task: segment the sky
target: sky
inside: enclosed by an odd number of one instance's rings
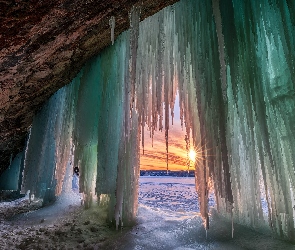
[[[174,111],[174,115],[173,126],[172,123],[172,119],[170,116],[170,121],[168,137],[168,143],[169,141],[168,150],[168,169],[173,171],[180,170],[188,170],[188,166],[190,165],[190,170],[194,170],[194,164],[189,158],[187,154],[186,148],[185,137],[185,129],[181,128],[180,114],[179,101],[178,94],[175,103]],[[166,157],[165,131],[155,131],[153,143],[153,148],[152,145],[152,140],[150,137],[150,133],[145,126],[145,132],[144,155],[141,147],[140,162],[140,170],[167,170]]]

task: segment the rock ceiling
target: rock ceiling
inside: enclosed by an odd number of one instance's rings
[[[34,115],[46,100],[61,87],[70,82],[82,67],[86,61],[98,53],[107,46],[111,44],[111,33],[109,21],[113,15],[116,21],[115,30],[115,37],[129,27],[129,14],[132,6],[141,6],[141,18],[143,19],[157,12],[166,6],[173,4],[176,0],[140,0],[112,0],[106,1],[88,0],[84,1],[74,0],[61,0],[41,1],[35,0],[23,1],[19,0],[9,1],[0,1],[0,173],[9,166],[10,158],[23,149],[28,130],[32,122]]]

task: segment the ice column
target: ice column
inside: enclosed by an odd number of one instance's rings
[[[73,122],[75,96],[75,85],[71,85],[65,87],[57,92],[44,106],[40,112],[35,116],[30,133],[25,154],[23,178],[22,188],[22,192],[26,193],[29,189],[32,196],[43,199],[44,204],[54,201],[56,196],[60,194],[62,190],[62,182],[63,182],[70,151]]]
[[[115,18],[116,17],[112,16],[109,21],[109,23],[111,30],[111,40],[113,46],[114,43],[114,37],[115,23]]]

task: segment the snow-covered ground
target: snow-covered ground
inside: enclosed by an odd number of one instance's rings
[[[241,249],[274,249],[295,250],[295,245],[259,233],[239,225],[234,224],[234,238],[232,239],[231,223],[219,217],[214,213],[210,215],[210,228],[207,233],[207,238],[198,210],[197,196],[195,192],[194,178],[166,177],[140,177],[139,204],[138,222],[136,226],[118,231],[111,230],[105,220],[105,211],[96,207],[86,210],[81,205],[80,195],[74,192],[61,198],[53,205],[33,211],[21,214],[17,213],[27,211],[30,207],[35,209],[40,208],[40,203],[30,203],[25,198],[12,202],[0,203],[0,211],[2,215],[9,210],[9,219],[5,216],[0,217],[0,250],[27,249],[75,249],[136,250],[175,250],[212,249],[236,250]],[[213,194],[210,199],[210,205],[214,206],[214,199]]]
[[[40,202],[31,202],[25,198],[11,202],[4,202],[0,203],[0,209],[2,217],[0,217],[0,250],[8,250],[21,249],[25,250],[34,249],[61,249],[65,250],[70,249],[105,249],[103,246],[106,241],[119,233],[109,228],[105,220],[106,212],[102,209],[96,207],[86,210],[81,205],[81,198],[78,193],[72,192],[64,196],[59,198],[55,204],[42,208],[40,206]],[[35,210],[27,212],[30,208]]]

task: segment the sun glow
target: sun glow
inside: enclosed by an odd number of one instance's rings
[[[188,153],[190,161],[195,162],[196,158],[196,152],[192,149],[190,149],[189,154]]]

